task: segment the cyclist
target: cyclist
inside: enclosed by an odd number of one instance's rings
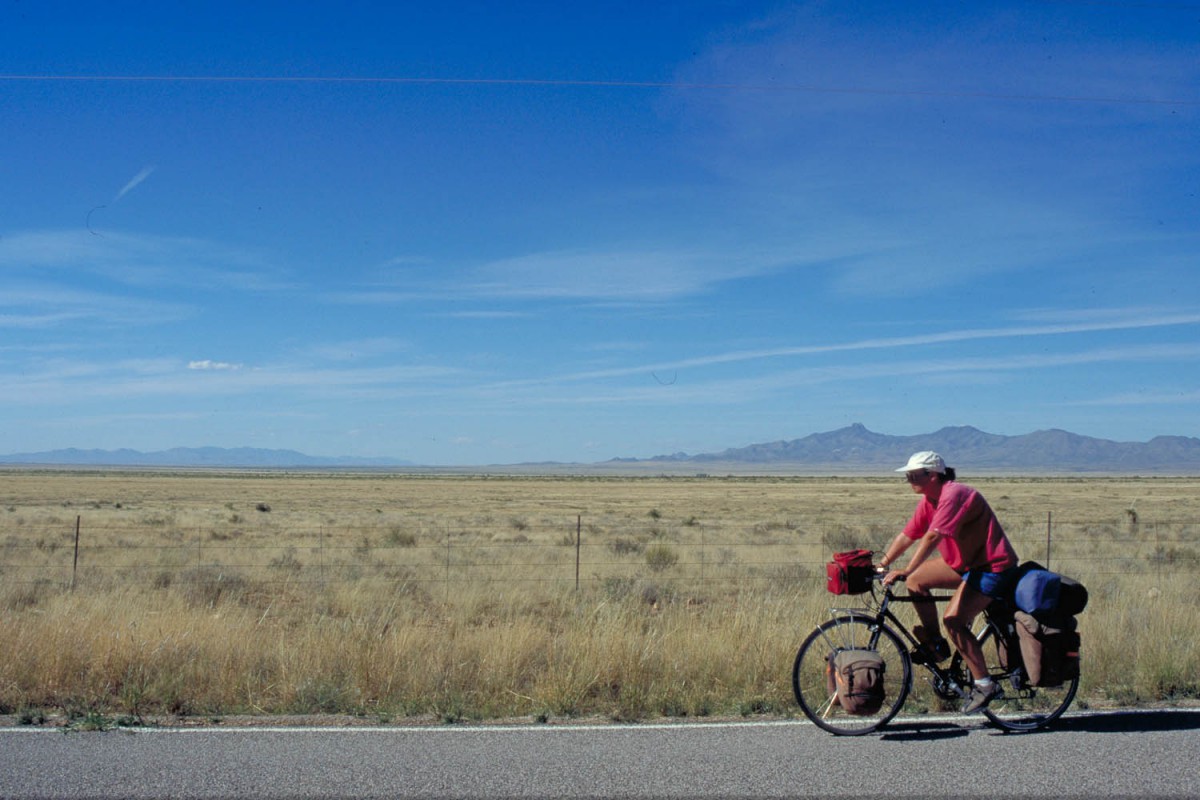
[[[944,613],[945,633],[962,654],[974,680],[974,686],[962,712],[976,714],[1004,692],[1001,686],[989,677],[982,650],[971,631],[973,621],[993,600],[1010,592],[1017,577],[1018,556],[989,505],[979,491],[956,481],[955,469],[947,467],[942,457],[933,451],[914,453],[901,469],[912,488],[921,497],[909,522],[890,544],[879,565],[885,571],[884,583],[889,585],[903,578],[927,638],[913,653],[914,662],[943,661],[950,653],[948,644],[939,632],[936,604],[930,595],[932,589],[956,589]],[[917,546],[903,569],[889,568],[913,543]]]

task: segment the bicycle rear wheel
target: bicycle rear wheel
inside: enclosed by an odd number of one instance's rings
[[[992,700],[983,713],[994,726],[1008,731],[1032,731],[1045,727],[1064,713],[1074,699],[1078,686],[1078,678],[1072,678],[1055,687],[1032,687],[1027,685],[1022,672],[1004,665],[1002,657],[1001,636],[994,624],[989,622],[978,634],[990,675],[1001,684],[1005,694]]]
[[[836,617],[821,624],[805,639],[798,651],[793,668],[793,688],[796,699],[806,716],[821,728],[838,735],[862,735],[878,730],[894,717],[903,705],[911,686],[911,666],[907,651],[899,637],[890,629],[875,622],[874,617],[847,614]],[[884,702],[877,712],[864,715],[853,715],[846,712],[829,691],[827,670],[830,654],[846,649],[867,649],[877,651],[884,661]]]

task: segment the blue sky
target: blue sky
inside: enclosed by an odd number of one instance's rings
[[[1010,436],[1052,427],[1126,442],[1200,433],[1200,7],[1196,2],[753,2],[43,3],[0,1],[0,452],[193,446],[291,448],[315,455],[384,456],[442,465],[596,460],[718,450],[861,424],[903,436],[963,424]]]

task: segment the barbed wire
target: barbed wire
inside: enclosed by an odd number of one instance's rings
[[[712,540],[705,524],[675,524],[657,519],[611,531],[578,518],[562,524],[520,524],[476,527],[424,519],[403,526],[391,521],[373,525],[286,527],[286,538],[253,542],[254,535],[282,533],[274,520],[234,533],[205,526],[150,528],[170,542],[136,542],[148,529],[116,525],[86,526],[79,547],[74,547],[75,525],[67,534],[64,522],[8,530],[0,545],[0,587],[35,587],[75,580],[77,570],[86,584],[139,576],[143,582],[184,586],[243,581],[271,589],[289,585],[328,586],[331,582],[384,581],[412,585],[448,585],[465,577],[476,583],[598,585],[610,581],[644,580],[685,585],[783,584],[820,579],[830,552],[890,530],[882,521],[858,520],[854,526],[838,525],[833,539],[815,523],[750,522],[718,525],[722,537],[743,536],[749,538]],[[1047,540],[1042,521],[1033,517],[1018,533],[1010,532],[1023,556],[1099,576],[1155,573],[1158,577],[1194,570],[1200,563],[1200,522],[1184,518],[1132,521],[1055,519]],[[1110,540],[1118,552],[1096,552],[1095,543]]]

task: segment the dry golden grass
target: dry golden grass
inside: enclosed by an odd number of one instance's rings
[[[221,716],[230,714],[351,713],[375,719],[605,716],[618,719],[793,712],[789,670],[799,641],[834,606],[854,603],[824,592],[823,564],[835,549],[885,546],[909,515],[916,499],[899,479],[731,478],[636,478],[9,471],[0,512],[0,713]],[[1048,530],[1051,566],[1084,581],[1092,600],[1081,621],[1085,658],[1080,704],[1135,703],[1196,696],[1200,689],[1199,618],[1187,595],[1200,555],[1200,479],[1021,479],[965,477],[988,497],[1023,557],[1046,561]],[[940,707],[929,691],[917,691],[912,709]]]

